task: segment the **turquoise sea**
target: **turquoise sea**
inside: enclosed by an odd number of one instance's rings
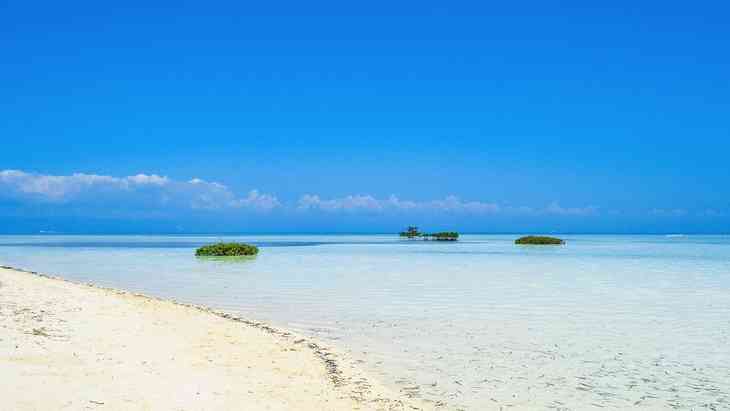
[[[515,235],[464,235],[457,244],[401,240],[395,235],[117,236],[0,236],[0,263],[81,281],[211,306],[312,336],[353,355],[371,375],[397,390],[432,401],[444,401],[451,407],[473,410],[492,409],[730,409],[730,236],[641,236],[567,235],[565,246],[515,246]],[[237,240],[261,245],[258,257],[233,261],[194,258],[194,247],[218,240]]]

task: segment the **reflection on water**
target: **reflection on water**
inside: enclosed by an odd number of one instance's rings
[[[566,247],[519,247],[511,243],[515,236],[465,236],[457,243],[403,241],[393,236],[14,236],[0,237],[0,263],[131,290],[217,307],[309,334],[351,351],[371,373],[407,394],[434,400],[443,400],[455,407],[480,410],[512,406],[543,409],[630,408],[729,408],[730,399],[730,238],[719,236],[568,236]],[[222,239],[250,242],[262,247],[258,256],[241,263],[193,257],[195,247]]]
[[[232,264],[249,263],[256,259],[256,255],[244,255],[242,256],[196,256],[195,258],[203,262],[214,263]]]

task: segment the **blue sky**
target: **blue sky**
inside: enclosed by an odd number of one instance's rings
[[[616,2],[597,8],[582,2],[397,2],[299,2],[252,5],[245,2],[130,2],[113,7],[95,2],[36,3],[13,1],[0,3],[0,232],[131,232],[394,231],[410,223],[426,228],[489,232],[730,232],[730,165],[730,54],[725,51],[730,41],[730,6],[719,2]]]

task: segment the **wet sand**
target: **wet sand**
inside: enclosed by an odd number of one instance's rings
[[[1,410],[82,409],[209,410],[213,409],[282,410],[407,410],[424,408],[368,379],[351,359],[306,338],[262,324],[207,309],[110,289],[78,284],[38,274],[2,267],[0,271],[0,398]]]

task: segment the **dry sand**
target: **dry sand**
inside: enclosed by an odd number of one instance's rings
[[[367,379],[352,360],[307,339],[260,324],[205,309],[119,291],[72,283],[63,280],[7,268],[0,268],[0,410],[76,410],[81,409],[122,410],[403,410],[423,408]]]

